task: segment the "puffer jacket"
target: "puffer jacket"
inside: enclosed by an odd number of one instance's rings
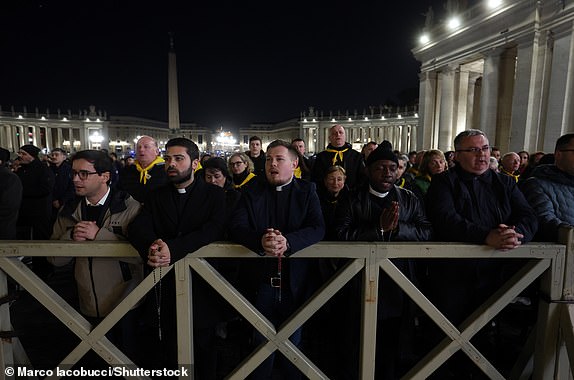
[[[574,225],[574,209],[571,204],[574,204],[574,176],[569,175],[559,169],[554,165],[540,165],[533,170],[532,175],[520,186],[526,198],[535,211],[538,218],[539,227],[536,239],[540,241],[549,241],[556,242],[558,238],[558,231],[560,226],[567,225]]]
[[[75,277],[77,285],[81,312],[86,316],[100,318],[104,317],[108,314],[143,280],[143,263],[140,257],[134,258],[109,258],[77,257],[75,264]],[[127,226],[139,212],[141,205],[126,192],[112,189],[109,195],[110,199],[109,207],[102,221],[102,226],[96,236],[95,240],[102,241],[109,241],[126,240]],[[84,197],[78,197],[62,208],[53,229],[52,240],[71,240],[71,232],[76,223],[82,220],[81,214],[82,202],[86,202]],[[64,266],[74,258],[60,257],[52,257],[48,260],[57,266]]]

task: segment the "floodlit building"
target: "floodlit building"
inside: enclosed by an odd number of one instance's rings
[[[451,151],[454,136],[462,130],[476,128],[486,131],[492,145],[500,146],[501,151],[538,150],[553,152],[556,139],[564,133],[574,131],[574,3],[570,1],[546,0],[487,0],[474,2],[472,7],[461,9],[458,1],[447,1],[447,15],[436,22],[431,8],[419,45],[411,51],[421,63],[419,111],[420,123],[417,146]]]

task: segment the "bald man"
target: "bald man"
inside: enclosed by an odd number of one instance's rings
[[[140,202],[144,202],[147,195],[150,191],[167,183],[167,176],[165,170],[165,163],[163,159],[160,155],[160,151],[156,140],[149,136],[143,136],[136,142],[136,155],[134,164],[125,167],[120,173],[120,177],[118,185],[119,189],[126,191],[135,199]]]

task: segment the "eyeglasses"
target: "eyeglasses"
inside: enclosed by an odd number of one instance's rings
[[[235,162],[230,162],[230,165],[234,167],[237,166],[242,165],[240,164],[244,164],[244,162],[242,161],[239,161]]]
[[[465,149],[457,149],[456,152],[468,152],[474,154],[479,154],[485,152],[490,151],[490,146],[488,145],[486,145],[482,147],[473,147]]]
[[[95,172],[90,172],[86,170],[82,170],[78,171],[72,170],[71,173],[71,177],[72,179],[75,178],[76,174],[80,179],[80,180],[84,180],[88,179],[89,175],[98,174],[98,172],[94,171]]]

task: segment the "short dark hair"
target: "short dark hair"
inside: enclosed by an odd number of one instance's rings
[[[467,137],[480,136],[484,136],[487,140],[488,138],[484,132],[480,130],[476,129],[470,129],[461,132],[456,136],[454,140],[454,144],[455,150],[459,149],[460,147],[461,140]]]
[[[99,174],[106,172],[112,172],[113,165],[110,157],[105,152],[98,150],[84,150],[78,152],[73,155],[71,159],[72,163],[76,160],[83,159],[93,164],[95,171]]]
[[[178,138],[173,138],[168,141],[165,146],[166,149],[174,146],[178,146],[186,148],[187,153],[192,161],[199,158],[199,151],[198,147],[194,142],[189,139],[182,137],[176,137]]]
[[[282,146],[286,148],[292,156],[293,158],[297,158],[300,156],[299,155],[296,149],[291,144],[286,141],[277,139],[279,140],[275,140],[269,144],[267,148],[267,153],[271,149],[277,147]]]
[[[562,149],[567,146],[574,137],[574,133],[570,133],[562,136],[556,141],[555,152]]]
[[[260,142],[261,144],[262,142],[262,141],[260,137],[256,136],[253,136],[249,138],[249,143],[253,142],[251,141],[256,141],[256,140]]]
[[[227,166],[227,165],[224,159],[220,157],[213,157],[206,160],[202,166],[206,174],[208,168],[209,169],[213,169],[221,171],[222,173],[226,178],[229,177],[229,172]]]
[[[301,138],[294,138],[291,142],[291,144],[293,144],[297,142],[301,142],[305,143],[305,141]]]
[[[56,152],[60,152],[65,155],[66,154],[68,153],[61,148],[57,148],[59,147],[53,149],[52,148],[51,153]]]

